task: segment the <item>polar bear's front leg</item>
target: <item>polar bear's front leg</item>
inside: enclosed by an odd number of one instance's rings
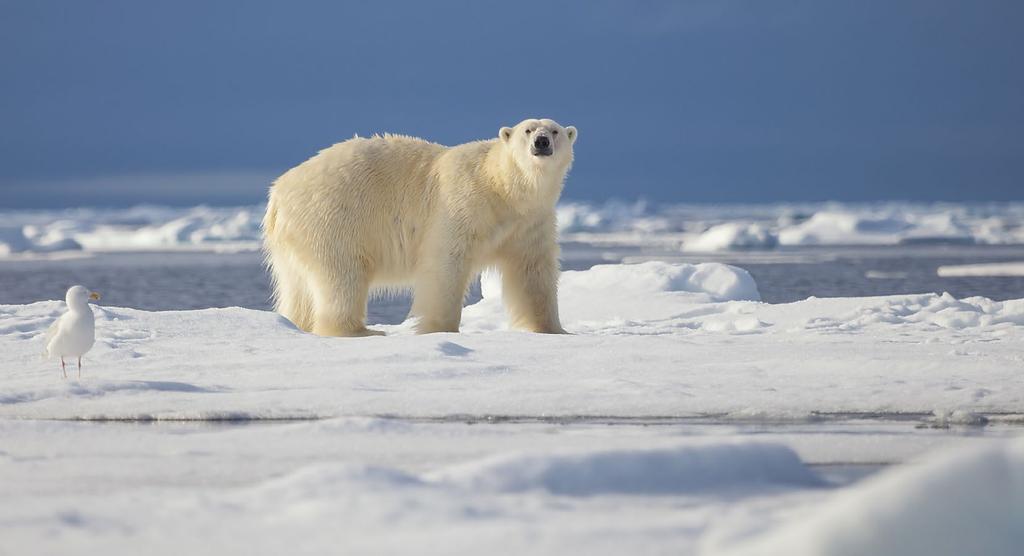
[[[509,315],[511,328],[541,333],[566,334],[560,323],[557,296],[557,286],[560,273],[557,244],[532,245],[528,248],[506,250],[498,265],[502,278],[502,296]]]
[[[463,257],[456,253],[448,254],[440,260],[431,262],[418,269],[415,281],[413,303],[410,314],[420,319],[415,327],[418,334],[442,332],[458,332],[461,319],[462,306],[468,286],[469,278],[469,269]]]

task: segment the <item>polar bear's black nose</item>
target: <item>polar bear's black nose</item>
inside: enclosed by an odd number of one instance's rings
[[[550,148],[550,139],[546,136],[539,136],[535,139],[534,146],[538,149],[545,150]]]

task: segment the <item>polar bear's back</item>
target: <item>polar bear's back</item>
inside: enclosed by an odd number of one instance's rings
[[[356,138],[331,146],[278,178],[271,191],[271,196],[313,196],[321,208],[328,199],[342,201],[349,206],[360,201],[383,202],[402,202],[407,197],[421,198],[425,188],[432,187],[431,175],[434,161],[445,151],[446,147],[411,137],[386,135],[369,138]]]
[[[271,188],[268,210],[264,225],[268,242],[301,242],[332,251],[340,242],[353,243],[373,259],[382,259],[390,255],[409,255],[416,232],[415,227],[427,222],[435,195],[434,161],[447,150],[445,146],[406,136],[387,135],[370,138],[356,138],[331,146],[278,178]],[[381,267],[394,266],[383,260],[379,260]]]

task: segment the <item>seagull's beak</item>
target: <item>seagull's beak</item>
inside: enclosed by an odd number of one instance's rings
[[[89,298],[92,300],[97,300],[97,301],[101,299],[101,295],[99,292],[93,291],[92,293],[91,291]]]

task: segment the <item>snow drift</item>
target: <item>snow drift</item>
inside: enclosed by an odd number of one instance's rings
[[[469,489],[499,492],[521,492],[538,488],[554,494],[582,496],[616,493],[658,495],[696,493],[725,488],[783,485],[808,487],[822,485],[821,480],[804,466],[795,452],[785,446],[763,443],[736,443],[689,446],[670,449],[541,454],[526,453],[502,455],[491,459],[473,462],[432,474],[431,480],[462,486]]]
[[[281,496],[303,493],[304,497],[318,495],[338,484],[342,490],[350,490],[355,482],[379,488],[426,487],[455,491],[459,490],[499,494],[537,491],[566,496],[596,496],[610,494],[662,496],[682,494],[698,494],[723,489],[744,489],[750,493],[767,487],[812,488],[824,486],[823,480],[805,466],[793,450],[780,444],[749,442],[720,442],[692,442],[681,446],[664,448],[560,451],[535,451],[503,454],[446,467],[419,475],[390,468],[346,465],[336,466],[308,466],[296,473],[269,481],[258,488],[280,492]]]
[[[904,556],[926,556],[976,554],[1010,556],[1020,554],[1024,539],[1024,439],[997,446],[938,455],[923,464],[911,464],[880,476],[857,488],[839,494],[830,502],[810,515],[725,554],[812,554],[826,556],[877,554],[898,554]]]
[[[760,224],[748,224],[731,222],[714,226],[695,238],[684,243],[683,247],[685,251],[701,252],[710,252],[736,250],[770,249],[776,247],[779,243],[777,235]]]

